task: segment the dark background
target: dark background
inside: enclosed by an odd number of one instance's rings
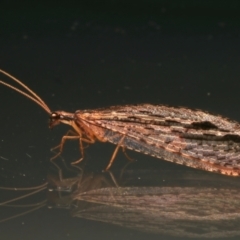
[[[240,121],[239,105],[240,99],[239,91],[240,87],[240,1],[189,1],[185,0],[165,1],[108,1],[81,1],[76,5],[69,2],[59,2],[54,5],[39,3],[9,1],[1,4],[0,13],[0,68],[14,75],[39,94],[52,110],[62,110],[73,112],[79,109],[88,109],[116,105],[142,103],[164,104],[202,109]],[[68,127],[60,126],[49,132],[48,125],[48,115],[39,107],[15,92],[1,86],[0,91],[1,106],[0,121],[0,182],[6,186],[30,186],[43,183],[51,167],[49,161],[52,154],[49,149],[58,144],[62,135],[67,131]],[[42,209],[37,212],[0,224],[0,239],[40,239],[77,239],[81,238],[92,239],[147,239],[159,239],[159,236],[144,234],[117,227],[70,217],[70,213],[66,211]],[[87,149],[88,165],[94,164],[102,170],[106,165],[114,147],[109,144],[98,144]],[[70,150],[66,161],[71,162],[78,154],[77,144],[70,142],[67,146]],[[147,156],[133,155],[147,166],[157,160]],[[164,167],[179,167],[169,163],[159,163]],[[121,164],[122,154],[115,166]],[[0,208],[11,215],[11,210]],[[9,193],[2,191],[2,196]],[[1,79],[7,79],[1,75]]]

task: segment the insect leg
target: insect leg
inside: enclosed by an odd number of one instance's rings
[[[118,151],[120,147],[124,147],[122,146],[121,145],[125,137],[125,134],[118,143],[113,153],[108,165],[107,166],[105,170],[106,171],[108,171],[114,161]]]
[[[66,133],[67,134],[63,136],[59,145],[51,149],[51,151],[52,151],[59,148],[59,152],[54,156],[50,159],[51,161],[58,157],[61,154],[63,150],[63,146],[66,140],[70,140],[79,139],[80,137],[77,133],[72,130],[70,130]],[[70,135],[71,134],[73,135]]]
[[[69,136],[78,136],[79,138],[79,136],[76,132],[72,130],[68,130],[66,134],[63,136],[60,144],[52,148],[51,147],[51,151],[56,150],[54,149],[60,148],[61,151],[63,147],[62,145],[63,145],[65,141],[63,139],[64,137]]]
[[[83,139],[80,135],[79,137],[79,141],[80,149],[82,157],[78,160],[71,163],[73,165],[74,165],[80,162],[84,159],[84,151],[83,142],[89,143],[91,144],[95,142],[95,139],[93,138],[88,138],[90,139],[84,138]]]
[[[95,139],[90,137],[88,138],[84,138],[76,132],[72,130],[70,130],[66,133],[67,134],[63,136],[59,145],[51,149],[51,151],[55,150],[55,149],[59,148],[59,152],[53,157],[50,159],[51,161],[58,157],[62,152],[63,150],[63,145],[64,145],[66,140],[79,140],[80,149],[82,157],[78,160],[71,163],[72,164],[76,164],[82,161],[84,157],[84,151],[83,142],[90,143],[94,143],[95,141]]]
[[[122,150],[127,159],[132,162],[135,161],[133,158],[129,157],[129,156],[126,151],[126,148],[124,147],[122,147]]]

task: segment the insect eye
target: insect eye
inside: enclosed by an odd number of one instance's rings
[[[56,113],[52,113],[51,115],[51,119],[59,119],[60,118],[59,114]]]

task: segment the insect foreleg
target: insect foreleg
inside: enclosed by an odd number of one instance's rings
[[[83,160],[84,156],[84,151],[83,142],[90,143],[94,143],[95,141],[95,139],[93,138],[84,138],[76,132],[72,130],[70,130],[66,133],[67,134],[63,136],[59,145],[51,149],[51,151],[52,151],[59,148],[59,152],[53,157],[50,159],[51,161],[58,157],[62,153],[64,144],[65,144],[66,140],[79,140],[80,149],[82,157],[78,160],[71,163],[72,164],[76,164]]]
[[[64,145],[66,140],[71,140],[69,139],[73,140],[81,138],[80,137],[75,131],[71,130],[69,130],[62,138],[60,144],[55,147],[51,149],[51,151],[55,151],[54,150],[59,148],[59,152],[54,156],[50,159],[51,161],[58,157],[61,154],[63,150],[63,145]],[[71,134],[73,135],[70,135]]]

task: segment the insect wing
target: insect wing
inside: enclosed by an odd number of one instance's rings
[[[121,146],[132,150],[180,164],[186,165],[192,167],[217,172],[228,175],[240,175],[240,138],[238,134],[239,128],[239,124],[222,117],[214,115],[197,110],[192,110],[184,108],[177,108],[162,106],[145,104],[145,105],[113,107],[106,109],[87,111],[87,115],[83,113],[84,119],[97,133],[101,138],[114,144],[118,144],[124,135],[125,136],[121,143]]]

